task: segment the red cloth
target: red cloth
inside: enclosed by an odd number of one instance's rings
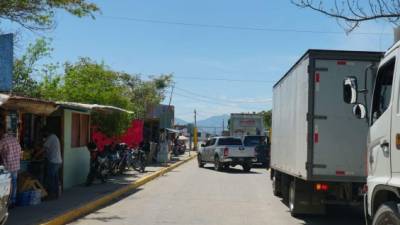
[[[144,121],[140,120],[133,120],[130,127],[126,130],[126,132],[119,137],[108,137],[97,129],[96,127],[92,127],[92,130],[91,135],[92,139],[96,144],[100,152],[103,150],[105,145],[110,145],[114,143],[121,143],[121,142],[125,143],[130,147],[134,147],[138,146],[143,139],[143,131]]]
[[[131,125],[124,134],[120,137],[120,141],[127,144],[128,146],[133,147],[137,147],[143,139],[143,129],[144,121],[140,120],[136,120],[132,121]]]
[[[10,172],[17,172],[20,168],[21,151],[21,147],[16,138],[10,135],[6,134],[0,141],[0,152],[4,166]]]

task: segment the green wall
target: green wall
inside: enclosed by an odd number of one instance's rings
[[[64,159],[63,168],[63,185],[64,189],[65,189],[85,183],[87,175],[89,170],[90,162],[90,156],[88,151],[86,147],[72,148],[71,145],[71,140],[72,118],[72,113],[77,111],[65,109],[64,112],[64,155],[63,161]],[[82,113],[81,111],[76,113]]]

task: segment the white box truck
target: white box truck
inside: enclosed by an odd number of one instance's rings
[[[229,127],[230,135],[236,137],[242,137],[246,135],[265,135],[263,117],[261,114],[251,113],[231,113],[229,121]]]
[[[367,184],[365,187],[366,194],[364,200],[364,207],[367,224],[380,225],[389,225],[400,224],[400,66],[400,42],[397,42],[394,46],[387,51],[377,70],[376,77],[373,88],[367,91],[373,95],[371,104],[362,100],[365,92],[364,87],[360,85],[360,78],[348,76],[343,83],[343,98],[346,103],[354,104],[353,113],[363,121],[368,121],[369,129],[367,140],[367,149],[368,155],[365,161],[368,168],[368,175]],[[357,134],[355,130],[352,135]]]
[[[288,203],[292,215],[301,214],[320,214],[325,213],[325,206],[329,204],[341,204],[362,205],[362,189],[366,181],[366,140],[368,127],[365,121],[359,120],[352,115],[352,106],[343,102],[343,84],[344,78],[349,76],[357,78],[361,87],[371,88],[373,81],[373,72],[367,68],[378,64],[383,54],[378,52],[339,51],[326,50],[308,50],[274,86],[273,93],[271,164],[271,176],[274,195],[283,197]],[[364,100],[369,103],[370,97],[366,94]],[[366,77],[364,73],[371,73]]]

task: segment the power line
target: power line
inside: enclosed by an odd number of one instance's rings
[[[243,82],[260,83],[276,83],[276,81],[266,80],[258,80],[240,79],[236,79],[218,78],[212,78],[202,77],[184,76],[173,76],[173,78],[184,79],[195,80],[212,81],[219,81],[236,82]]]
[[[175,92],[175,95],[183,97],[188,99],[204,102],[212,104],[226,106],[231,107],[235,107],[235,106],[231,104],[227,104],[220,102],[213,101],[195,97],[194,96],[190,96],[183,94]]]
[[[175,95],[178,96],[186,98],[192,100],[203,102],[215,105],[221,106],[225,106],[233,108],[235,107],[241,110],[245,111],[249,110],[254,111],[258,111],[253,108],[255,107],[248,107],[238,106],[231,104],[227,104],[220,101],[218,102],[211,100],[209,100],[198,98],[175,92]]]
[[[329,34],[342,35],[346,33],[337,31],[332,31],[310,30],[295,29],[289,28],[280,28],[258,27],[237,26],[229,25],[213,24],[195,23],[181,22],[151,19],[137,18],[130,17],[114,16],[103,16],[105,15],[99,17],[110,19],[119,20],[131,21],[145,23],[161,24],[170,25],[175,25],[193,27],[207,28],[222,29],[238,30],[251,31],[275,32],[298,33],[324,34]],[[388,33],[373,32],[354,32],[351,34],[358,35],[392,35]]]
[[[258,104],[267,103],[271,102],[271,100],[255,101],[233,101],[233,100],[217,98],[203,95],[178,87],[174,87],[177,89],[187,93],[187,94],[194,95],[196,97],[201,97],[207,99],[214,99],[218,101],[222,101],[239,104]]]

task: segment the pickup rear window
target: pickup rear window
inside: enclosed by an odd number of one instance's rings
[[[260,144],[261,138],[263,136],[247,136],[245,137],[243,142],[244,146],[249,147],[256,146]]]
[[[218,145],[242,145],[242,141],[240,139],[236,138],[222,138],[218,140]]]

